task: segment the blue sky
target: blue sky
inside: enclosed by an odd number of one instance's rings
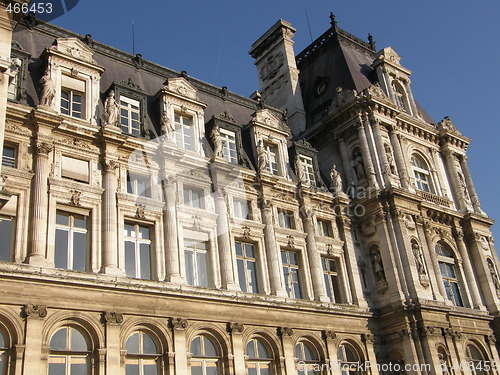
[[[236,0],[189,1],[147,0],[82,0],[73,10],[52,22],[57,25],[81,34],[91,33],[95,40],[132,53],[132,20],[134,20],[136,53],[141,53],[143,58],[179,71],[184,69],[192,76],[218,86],[227,86],[230,90],[246,97],[258,88],[256,71],[248,52],[252,43],[280,18],[287,20],[298,30],[294,38],[296,55],[311,42],[307,16],[313,38],[320,36],[329,26],[329,11],[336,13],[338,26],[364,40],[370,32],[376,41],[378,49],[391,46],[401,55],[401,64],[412,71],[412,90],[416,99],[436,122],[449,115],[461,133],[473,140],[468,152],[471,172],[484,210],[493,218],[500,219],[500,200],[497,192],[500,188],[500,125],[497,111],[500,106],[498,91],[500,72],[496,65],[500,59],[500,2],[496,0],[481,0],[476,2],[460,0],[421,1],[377,0],[326,1],[322,0],[299,1],[295,0],[242,1]],[[493,227],[495,238],[500,238],[500,224]]]

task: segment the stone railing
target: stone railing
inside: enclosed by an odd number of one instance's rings
[[[439,205],[446,207],[451,207],[452,203],[449,199],[430,193],[418,190],[417,189],[416,194],[425,200],[433,203]]]

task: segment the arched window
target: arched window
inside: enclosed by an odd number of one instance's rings
[[[1,329],[0,330],[0,375],[5,375],[7,372],[8,367],[9,347],[6,337]]]
[[[361,357],[358,353],[356,349],[351,345],[346,343],[342,343],[338,349],[338,358],[339,366],[342,375],[355,375],[361,374]]]
[[[405,112],[410,113],[408,103],[407,96],[402,86],[397,82],[393,82],[393,89],[396,102],[396,105],[400,108]]]
[[[477,346],[473,344],[469,344],[466,348],[466,357],[468,362],[469,368],[472,374],[473,375],[485,375],[490,373],[489,369],[490,367],[490,361],[483,355],[482,351]]]
[[[392,375],[404,375],[406,374],[405,367],[405,362],[404,358],[403,353],[398,350],[396,350],[391,353],[390,358],[390,362],[392,371]]]
[[[438,242],[435,247],[435,251],[438,257],[438,262],[444,286],[448,299],[453,302],[457,306],[463,306],[463,301],[461,296],[459,278],[456,265],[456,261],[452,251],[447,245],[442,242]]]
[[[205,335],[200,335],[195,337],[191,343],[190,350],[192,356],[191,361],[191,375],[221,375],[221,356],[219,351],[213,341]]]
[[[141,331],[137,331],[129,337],[126,343],[127,356],[126,359],[126,375],[156,375],[160,373],[161,363],[161,352],[158,348],[158,346],[153,339],[148,333]]]
[[[90,374],[91,368],[90,359],[91,351],[88,338],[79,330],[71,326],[66,326],[59,329],[52,337],[50,341],[49,368],[48,375],[65,375],[80,374],[85,375]]]
[[[446,374],[450,373],[450,360],[449,356],[444,347],[443,348],[442,346],[438,348],[438,358],[440,363],[440,367],[442,374]]]
[[[321,362],[318,354],[314,347],[309,343],[302,341],[296,344],[295,352],[296,350],[296,357],[298,361],[298,375],[321,375]]]
[[[260,339],[251,339],[247,344],[246,348],[247,364],[247,375],[269,375],[273,374],[273,357],[271,353],[266,344]]]
[[[413,154],[411,158],[411,162],[414,176],[415,180],[415,185],[417,189],[425,192],[432,193],[434,192],[429,168],[427,164],[422,157],[418,156],[420,155]]]

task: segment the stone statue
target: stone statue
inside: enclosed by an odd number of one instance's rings
[[[257,147],[258,170],[259,171],[263,171],[266,169],[267,161],[266,152],[263,145],[263,141],[259,140]]]
[[[104,121],[106,125],[110,125],[117,126],[118,118],[119,107],[117,102],[115,98],[115,94],[114,90],[111,90],[108,95],[108,96],[105,101],[104,106]]]
[[[422,257],[419,245],[415,242],[412,242],[412,251],[414,256],[415,262],[419,275],[424,275],[426,274],[425,269],[425,267],[422,261]]]
[[[172,135],[175,130],[172,124],[172,122],[168,115],[167,111],[163,111],[160,121],[161,127],[161,133],[162,135],[166,135],[168,139],[172,139]]]
[[[214,158],[223,157],[223,144],[221,136],[220,135],[219,128],[216,124],[213,129],[211,133],[211,137],[214,147]]]
[[[372,257],[373,268],[377,279],[377,282],[382,281],[386,282],[385,272],[383,266],[381,257],[379,252],[377,251],[373,251],[371,255]]]
[[[458,175],[462,191],[464,199],[468,202],[470,202],[470,199],[468,191],[465,180],[463,175],[459,172]]]
[[[44,75],[41,79],[40,82],[42,85],[41,97],[40,102],[40,106],[51,107],[55,97],[56,93],[56,89],[55,84],[50,75],[50,72],[47,70]]]
[[[354,163],[354,168],[358,181],[366,179],[365,168],[365,167],[361,151],[359,150],[358,150],[354,153],[353,157]]]
[[[342,179],[339,172],[338,172],[335,164],[333,164],[330,172],[331,182],[331,186],[334,190],[337,193],[341,192],[343,187],[342,186]]]
[[[496,290],[500,290],[500,281],[497,273],[492,262],[488,260],[488,262],[487,260],[489,270],[494,284],[496,289]]]
[[[384,148],[385,150],[388,166],[388,171],[386,172],[389,172],[394,175],[396,174],[396,170],[395,168],[394,161],[391,150],[389,145],[385,144]]]
[[[295,171],[299,182],[306,182],[305,177],[304,166],[301,159],[299,155],[296,155],[295,158]]]

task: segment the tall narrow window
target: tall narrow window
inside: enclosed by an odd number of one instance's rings
[[[145,197],[151,197],[151,189],[149,177],[140,175],[132,174],[127,173],[127,193]]]
[[[126,359],[126,375],[158,375],[161,367],[161,353],[158,349],[156,344],[151,336],[145,332],[141,331],[137,331],[129,337],[126,343],[127,356]]]
[[[400,108],[405,112],[409,113],[409,110],[407,100],[407,96],[404,90],[399,83],[395,82],[393,82],[393,88],[396,101],[396,105]]]
[[[8,88],[7,99],[12,100],[16,100],[18,99],[19,83],[19,78],[20,72],[17,73],[15,77],[12,81]]]
[[[246,346],[246,357],[248,357],[247,362],[248,375],[269,375],[273,374],[273,356],[269,353],[271,352],[264,343],[262,339],[251,339]]]
[[[295,229],[294,215],[292,211],[289,211],[281,209],[277,209],[278,221],[278,226],[284,228],[291,229]]]
[[[125,252],[125,267],[126,275],[133,278],[146,279],[151,279],[152,269],[151,265],[152,253],[152,244],[150,234],[150,227],[145,225],[130,223],[125,223],[124,228]]]
[[[256,272],[256,262],[255,249],[253,244],[237,241],[235,243],[237,263],[238,272],[238,276],[240,287],[243,292],[257,293],[258,291]]]
[[[331,222],[326,220],[318,219],[316,229],[317,227],[317,234],[320,236],[329,237],[333,237],[332,231],[332,227]]]
[[[338,260],[334,258],[321,258],[321,259],[327,293],[327,294],[331,301],[335,303],[344,303],[345,299],[343,291],[342,283],[340,275],[339,268]]]
[[[220,131],[220,135],[223,145],[223,157],[230,163],[234,164],[238,164],[237,152],[236,143],[235,133],[225,129],[221,128]]]
[[[121,95],[120,100],[120,125],[123,132],[136,136],[140,136],[140,102],[136,100],[131,99]]]
[[[281,253],[283,269],[285,283],[285,287],[289,297],[298,299],[302,298],[301,290],[300,275],[300,268],[298,256],[297,252],[286,250],[282,250]]]
[[[82,118],[83,104],[83,93],[81,92],[63,88],[61,91],[61,97],[60,110],[62,114],[68,115],[77,118]]]
[[[175,114],[174,118],[175,132],[175,137],[176,145],[180,148],[188,150],[194,150],[194,130],[192,124],[192,118],[178,114]]]
[[[264,146],[265,146],[266,156],[267,157],[266,162],[266,170],[272,174],[275,175],[279,175],[278,160],[278,156],[276,148],[276,146],[272,144],[265,143]]]
[[[9,217],[4,217],[0,216],[0,237],[2,241],[2,245],[0,247],[0,261],[4,261],[7,262],[11,261],[12,257],[12,249],[14,241],[13,232],[14,228],[13,224],[15,220]]]
[[[203,203],[202,198],[203,194],[203,190],[195,188],[188,187],[184,187],[183,192],[184,201],[184,205],[191,207],[198,208],[203,208]]]
[[[414,154],[411,158],[412,169],[413,169],[416,187],[419,190],[426,192],[432,193],[433,191],[431,182],[431,178],[430,174],[429,169],[425,161],[419,156]]]
[[[61,268],[79,271],[84,271],[88,269],[89,257],[89,235],[88,230],[89,224],[89,220],[88,216],[60,211],[58,210],[56,214],[55,256],[54,262],[56,268]]]
[[[350,345],[345,343],[338,346],[338,356],[339,366],[342,375],[356,375],[360,374],[361,363],[361,359],[359,355],[355,349]]]
[[[86,375],[90,373],[90,360],[91,350],[87,338],[77,329],[70,326],[66,326],[58,330],[52,337],[50,343],[49,366],[48,375],[67,375],[82,374]]]
[[[461,296],[459,280],[456,267],[456,262],[452,252],[445,243],[438,242],[435,247],[435,251],[438,257],[438,262],[444,287],[448,298],[451,301],[457,306],[463,306],[463,301]]]
[[[312,158],[305,156],[301,155],[300,158],[303,167],[304,177],[307,183],[311,185],[314,185],[316,180],[314,170]]]
[[[251,215],[250,202],[245,199],[240,199],[234,198],[233,201],[233,214],[235,218],[249,220],[251,219]]]
[[[8,366],[9,352],[9,346],[5,337],[4,333],[0,329],[0,375],[5,375],[7,371]]]
[[[321,369],[321,362],[318,355],[316,350],[308,343],[301,341],[295,346],[295,355],[298,360],[298,375],[321,375],[322,372],[317,369]]]
[[[195,337],[191,343],[190,348],[191,355],[192,355],[190,364],[191,370],[191,375],[221,375],[221,356],[214,343],[211,339],[204,335],[200,335]]]
[[[483,355],[481,350],[474,344],[469,344],[466,348],[466,356],[469,366],[468,366],[472,374],[473,375],[485,375],[490,373],[489,369],[492,368],[489,360]]]
[[[210,283],[208,261],[208,243],[205,241],[186,239],[184,241],[184,248],[186,272],[186,279],[189,285],[205,287],[208,287]]]
[[[16,153],[16,148],[12,146],[4,144],[2,152],[2,166],[4,166],[14,168],[16,167],[16,157],[17,151]]]

